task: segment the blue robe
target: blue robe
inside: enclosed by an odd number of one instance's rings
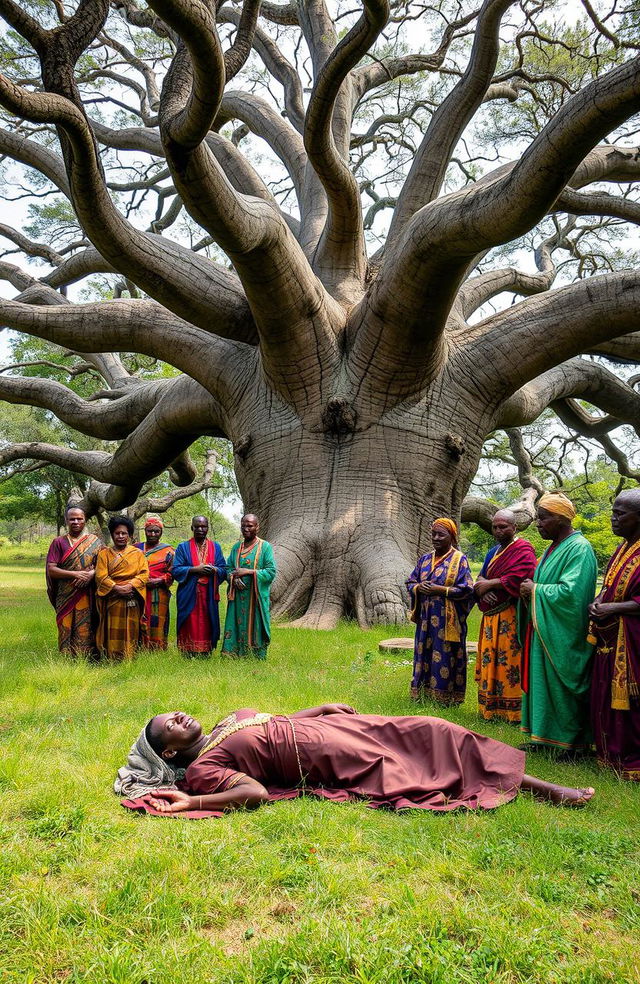
[[[192,570],[194,563],[191,551],[191,540],[180,543],[176,549],[172,570],[173,577],[178,585],[176,597],[177,607],[177,630],[179,630],[192,611],[195,605],[198,577]],[[214,550],[214,562],[217,572],[216,576],[208,578],[207,593],[207,608],[212,628],[212,648],[215,648],[220,637],[220,624],[218,608],[219,598],[219,586],[227,577],[225,559],[219,543],[211,540]]]
[[[473,581],[467,558],[457,550],[451,549],[444,557],[436,558],[433,552],[421,557],[406,583],[413,608],[413,619],[416,624],[413,676],[410,695],[415,699],[427,697],[446,704],[462,703],[465,697],[467,666],[466,644],[467,616],[474,604]],[[448,588],[448,599],[439,595],[427,596],[416,593],[417,583],[428,581]]]

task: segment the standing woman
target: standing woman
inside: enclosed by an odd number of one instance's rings
[[[160,542],[163,529],[163,522],[158,516],[150,516],[145,523],[145,543],[139,542],[134,545],[143,552],[149,564],[149,577],[146,587],[145,617],[141,627],[141,645],[147,649],[167,649],[170,616],[169,605],[171,594],[169,588],[173,581],[171,570],[175,552],[172,546]]]
[[[50,545],[46,560],[47,594],[56,612],[59,648],[61,652],[69,652],[73,655],[95,655],[95,619],[94,580],[96,560],[99,551],[103,544],[97,536],[85,530],[86,516],[83,508],[71,505],[64,511],[68,534],[54,539]]]
[[[464,701],[466,685],[467,657],[466,651],[467,617],[474,603],[473,581],[467,558],[458,548],[458,531],[455,523],[449,518],[438,518],[433,522],[431,531],[433,550],[421,557],[406,583],[412,607],[410,619],[416,623],[413,676],[410,695],[415,701],[428,697],[446,705],[459,704]]]
[[[100,655],[114,661],[130,660],[138,646],[145,603],[145,587],[149,577],[148,562],[143,552],[135,548],[130,542],[134,529],[133,521],[128,516],[116,516],[109,519],[108,528],[114,545],[100,549],[97,560],[95,577],[99,620],[96,641]]]

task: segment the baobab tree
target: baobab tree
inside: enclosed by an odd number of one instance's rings
[[[605,437],[620,423],[638,424],[640,399],[631,385],[586,352],[632,361],[640,355],[640,281],[636,269],[614,269],[554,287],[557,252],[567,248],[578,217],[637,223],[640,207],[628,192],[640,174],[640,149],[632,144],[632,117],[640,108],[640,61],[628,22],[600,14],[585,0],[594,51],[589,72],[575,85],[528,63],[545,45],[544,4],[486,0],[481,7],[367,0],[332,15],[324,0],[217,2],[209,0],[89,0],[33,5],[0,0],[0,12],[11,27],[20,52],[0,78],[0,102],[8,112],[0,152],[41,175],[40,187],[59,191],[83,233],[60,251],[5,226],[3,232],[24,254],[46,258],[54,270],[39,278],[5,261],[2,274],[20,294],[0,303],[2,324],[81,354],[106,384],[93,401],[80,398],[59,381],[1,375],[0,399],[44,407],[84,434],[119,443],[115,450],[85,452],[35,443],[4,448],[0,461],[45,460],[93,477],[101,506],[114,510],[134,501],[143,483],[170,465],[177,484],[193,479],[187,449],[198,435],[225,436],[233,442],[237,478],[246,509],[259,513],[280,565],[273,598],[277,611],[310,626],[330,626],[347,610],[367,624],[404,619],[403,581],[437,514],[486,519],[491,504],[465,499],[488,434],[501,427],[513,431],[552,405],[576,428]],[[435,77],[419,142],[397,140],[411,158],[396,194],[381,196],[365,174],[366,154],[389,145],[383,102],[394,82],[419,74]],[[482,172],[461,162],[460,148],[488,102],[523,99],[543,118],[536,132],[512,134],[518,157]],[[117,274],[119,287],[113,299],[70,302],[59,289],[94,272]],[[180,370],[173,378],[141,382],[122,367],[121,352],[145,353]],[[287,178],[280,195],[273,174],[263,178],[241,148],[247,133],[264,142]],[[545,230],[535,243],[535,269],[501,264],[499,247],[525,240],[531,230]],[[150,228],[140,228],[123,195],[155,193],[159,206]],[[109,168],[122,152],[149,160],[137,179],[118,183]],[[429,54],[387,44],[389,25],[400,23],[423,48],[440,32]],[[181,211],[202,235],[189,244],[166,233]],[[366,228],[389,207],[382,242],[368,251]],[[126,114],[110,126],[98,104],[110,101]],[[419,106],[404,101],[395,116],[415,121]],[[429,9],[439,14],[441,28],[420,26]],[[365,133],[353,131],[365,105],[371,124]],[[144,58],[131,38],[148,37]],[[545,84],[560,95],[535,98]],[[507,293],[514,303],[486,306]],[[604,183],[621,186],[618,195],[602,191]],[[451,176],[458,165],[465,175],[462,185]],[[128,125],[134,98],[138,126]]]

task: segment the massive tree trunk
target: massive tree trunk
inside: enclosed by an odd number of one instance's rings
[[[245,505],[260,515],[276,548],[280,572],[273,592],[276,612],[300,618],[297,624],[325,628],[347,611],[364,623],[400,622],[406,615],[404,581],[415,563],[416,551],[424,551],[430,543],[429,520],[435,515],[456,515],[477,468],[486,429],[486,407],[463,403],[454,388],[443,394],[438,379],[412,408],[389,411],[376,420],[360,423],[352,402],[336,397],[297,416],[283,408],[275,409],[267,391],[257,385],[250,394],[248,411],[233,422],[236,473]]]
[[[307,107],[295,67],[257,21],[259,4],[245,0],[241,10],[197,0],[154,0],[145,7],[122,0],[112,6],[132,25],[154,32],[173,55],[161,89],[153,67],[105,30],[108,0],[81,0],[74,16],[47,30],[11,0],[0,0],[0,13],[31,45],[41,61],[41,91],[0,75],[0,103],[32,128],[56,128],[61,153],[12,127],[0,132],[0,152],[37,170],[71,202],[86,239],[60,252],[3,226],[4,234],[28,256],[45,257],[55,270],[39,280],[9,263],[0,263],[0,273],[20,294],[0,303],[1,323],[79,353],[104,380],[105,388],[86,401],[57,381],[0,374],[0,398],[46,408],[83,433],[119,443],[117,450],[84,452],[37,443],[0,449],[0,466],[24,458],[59,464],[92,477],[95,508],[120,509],[134,501],[144,483],[170,465],[176,485],[188,486],[194,476],[187,449],[198,435],[226,436],[233,442],[237,477],[245,508],[256,513],[275,548],[279,571],[273,592],[275,611],[303,625],[328,628],[345,612],[368,624],[405,619],[404,578],[429,542],[429,524],[437,514],[460,518],[487,434],[531,421],[550,403],[577,426],[603,437],[622,422],[640,423],[635,389],[581,354],[595,350],[637,360],[640,281],[635,271],[614,272],[553,290],[556,250],[565,249],[578,214],[638,222],[638,205],[627,197],[581,191],[597,181],[629,185],[640,176],[639,149],[602,143],[640,108],[640,58],[630,58],[564,99],[519,158],[462,187],[442,195],[456,147],[485,100],[520,97],[522,66],[495,78],[501,20],[512,0],[492,0],[448,25],[435,52],[361,62],[390,19],[386,0],[364,0],[362,14],[340,41],[324,0],[283,7],[263,4],[264,18],[300,31],[314,79]],[[367,259],[361,189],[349,166],[349,149],[376,136],[350,133],[359,100],[400,75],[437,70],[455,40],[463,43],[471,20],[476,28],[467,66],[435,112],[414,155],[384,246]],[[140,126],[113,128],[88,117],[78,59],[96,39],[128,66],[118,82],[138,95]],[[282,207],[238,147],[247,129],[266,141],[283,166],[296,198],[295,215]],[[477,268],[489,253],[562,212],[569,218],[536,244],[534,273],[501,266]],[[284,114],[251,91],[225,89],[253,50],[284,92]],[[127,183],[106,180],[100,150],[135,151],[167,166]],[[95,270],[120,275],[116,300],[78,304],[55,292]],[[138,229],[117,207],[111,191],[156,192],[159,212],[148,230]],[[170,363],[182,375],[149,381],[132,378],[114,353],[134,351]],[[203,231],[193,250],[163,235],[184,208]],[[516,303],[478,321],[484,306],[507,291]],[[468,514],[486,523],[492,508],[474,499]],[[229,266],[200,254],[212,242],[227,255]],[[591,419],[574,399],[587,400],[607,415]],[[238,28],[225,51],[219,24]],[[228,140],[219,130],[230,119],[242,124]]]

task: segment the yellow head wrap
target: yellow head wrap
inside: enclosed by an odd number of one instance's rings
[[[570,520],[574,519],[577,513],[572,501],[562,492],[557,490],[543,494],[537,503],[537,507],[541,507],[551,513],[558,514]]]
[[[437,525],[444,527],[451,536],[453,545],[457,547],[458,545],[458,531],[456,523],[450,518],[442,517],[434,520],[432,524],[432,529]]]

